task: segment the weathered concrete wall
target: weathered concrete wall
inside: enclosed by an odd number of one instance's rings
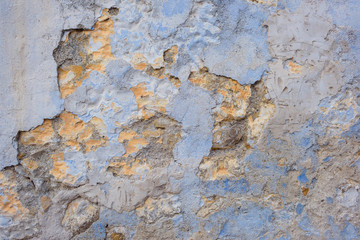
[[[0,239],[297,239],[360,239],[360,94],[359,90],[360,22],[358,0],[246,0],[229,1],[211,0],[147,0],[141,1],[93,0],[82,1],[66,0],[5,0],[0,3],[1,19],[0,120]]]

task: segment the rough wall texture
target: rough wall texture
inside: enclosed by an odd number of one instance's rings
[[[0,2],[1,21],[0,108],[0,239],[273,239],[360,239],[360,62],[360,2],[356,0],[135,0],[131,1],[105,0],[4,0]]]

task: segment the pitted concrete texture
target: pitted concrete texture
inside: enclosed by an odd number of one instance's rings
[[[0,119],[0,239],[39,239],[43,240],[90,239],[246,239],[360,239],[360,56],[360,2],[356,0],[239,0],[231,1],[209,0],[50,0],[5,0],[0,3],[1,18]]]

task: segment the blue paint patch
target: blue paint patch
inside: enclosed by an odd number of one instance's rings
[[[327,196],[326,201],[328,204],[332,204],[333,202],[333,198],[329,197],[328,198]]]
[[[307,183],[309,181],[307,177],[306,176],[306,169],[304,169],[301,174],[297,177],[298,181],[302,183]]]
[[[229,219],[223,226],[219,234],[218,238],[223,239],[258,239],[262,238],[267,237],[271,238],[272,232],[272,226],[271,222],[273,219],[271,216],[273,215],[273,211],[269,209],[258,206],[254,204],[248,204],[250,205],[241,210],[236,214],[236,210],[232,208],[228,209]],[[241,229],[241,231],[238,230]]]
[[[323,162],[327,162],[331,160],[331,157],[329,156],[327,157],[324,159],[323,158]]]
[[[158,36],[162,38],[166,38],[177,31],[177,28],[172,28],[165,26],[164,27],[162,22],[156,24],[152,24],[152,29],[156,36]]]
[[[354,138],[358,141],[360,142],[360,120],[355,123],[355,124],[351,126],[349,130],[345,132],[344,133],[343,135],[350,138]]]
[[[303,0],[278,0],[277,4],[277,8],[283,10],[283,9],[287,9],[291,11],[289,12],[293,12],[296,11],[302,1]]]
[[[305,213],[305,216],[301,218],[300,223],[299,221],[298,227],[302,229],[302,230],[306,232],[306,235],[310,236],[315,235],[319,236],[319,233],[316,231],[315,231],[311,222],[307,215]]]
[[[243,178],[239,180],[228,180],[230,179],[221,180],[209,181],[205,182],[203,190],[204,189],[205,190],[204,195],[208,196],[217,195],[225,196],[228,192],[229,193],[243,194],[249,191],[249,185],[247,180]]]
[[[327,1],[330,6],[330,13],[333,17],[333,23],[339,26],[344,26],[351,27],[358,30],[360,29],[359,13],[358,11],[360,7],[360,2],[357,0],[347,0],[345,5],[343,1],[337,1],[329,0]]]
[[[13,222],[12,218],[4,216],[0,216],[0,226],[2,227],[6,227],[10,226]]]
[[[360,227],[354,227],[351,223],[347,222],[346,221],[346,225],[344,229],[341,233],[341,237],[342,236],[344,240],[349,240],[360,239]]]
[[[303,205],[300,203],[299,202],[296,208],[296,212],[298,215],[302,215],[301,214],[303,211],[304,205]]]
[[[245,180],[247,179],[242,178],[242,179],[234,181],[229,181],[227,178],[224,182],[224,187],[227,192],[240,193],[244,193],[248,191],[249,187],[248,182]]]
[[[168,0],[163,4],[162,9],[162,13],[167,17],[172,17],[172,16],[184,13],[191,5],[189,0]]]
[[[97,222],[93,224],[94,235],[95,239],[99,239],[100,240],[105,239],[106,235],[106,232],[105,227],[101,222]]]
[[[100,189],[104,191],[105,195],[107,195],[111,187],[109,183],[107,182],[101,186]]]
[[[55,108],[51,114],[51,116],[53,116],[59,113],[64,110],[64,99],[62,99],[59,91],[55,91],[50,94],[51,100]]]
[[[310,138],[302,138],[300,142],[300,146],[301,146],[305,148],[309,148],[311,146],[310,142],[311,144]]]

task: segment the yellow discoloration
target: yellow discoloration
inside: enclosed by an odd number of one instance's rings
[[[79,142],[82,141],[84,141],[90,138],[93,133],[93,129],[89,127],[85,128],[84,129],[81,133],[78,134],[78,138],[77,138]]]
[[[153,93],[147,90],[146,85],[145,83],[139,83],[138,85],[131,88],[132,92],[133,92],[135,97],[135,101],[137,102],[139,108],[141,108],[145,105],[149,103],[149,97],[154,95]]]
[[[64,154],[65,153],[62,152],[51,155],[50,159],[53,161],[53,167],[49,172],[56,180],[65,184],[72,185],[76,183],[76,182],[79,178],[79,176],[72,175],[67,171],[69,171],[69,167],[65,161],[64,160]]]
[[[123,175],[130,176],[137,175],[141,172],[148,170],[150,170],[150,168],[146,163],[145,159],[141,162],[138,160],[136,160],[132,161],[130,165],[123,161],[119,162],[111,162],[109,163],[109,167],[121,168],[119,173]]]
[[[146,138],[154,137],[156,138],[161,136],[164,132],[164,130],[159,129],[152,131],[148,130],[143,132],[142,135]]]
[[[45,120],[43,124],[39,126],[34,129],[27,132],[21,132],[20,135],[20,140],[22,144],[27,145],[42,145],[47,143],[53,140],[55,136],[54,134],[54,130],[52,124],[52,120]]]
[[[156,115],[154,114],[156,113],[152,112],[142,109],[142,116],[146,121],[146,119],[150,119],[152,117]]]
[[[227,168],[223,166],[222,167],[223,163],[220,163],[218,167],[215,170],[212,175],[212,179],[220,179],[224,177],[226,178],[226,177],[230,175],[230,174]]]
[[[269,194],[265,196],[264,201],[265,199],[265,204],[269,206],[270,208],[274,210],[277,209],[282,209],[283,207],[283,205],[282,196],[278,194]]]
[[[139,151],[142,148],[148,145],[150,143],[144,138],[134,138],[130,140],[129,140],[126,146],[125,145],[126,154],[124,156],[126,157],[133,153],[135,153]]]
[[[26,169],[30,171],[33,171],[37,169],[40,165],[38,161],[34,161],[34,160],[27,158],[23,158],[25,159],[21,160],[21,165]]]
[[[52,205],[52,203],[51,199],[47,196],[43,196],[42,198],[41,196],[41,202],[42,210],[45,211]]]
[[[279,158],[278,165],[280,167],[282,167],[286,165],[287,160],[285,158],[281,158],[280,160]]]
[[[81,86],[82,83],[84,79],[84,77],[82,77],[83,73],[83,66],[72,65],[71,66],[67,66],[59,68],[58,71],[58,78],[61,96],[62,98],[66,98],[67,96],[71,94],[75,91],[77,87]]]
[[[102,15],[96,23],[94,27],[94,30],[90,31],[84,31],[85,34],[90,36],[93,39],[94,43],[101,43],[101,46],[98,50],[90,52],[92,53],[94,60],[102,59],[100,60],[106,61],[113,60],[114,58],[113,54],[111,52],[111,41],[110,36],[114,34],[114,24],[110,14],[109,15],[108,9],[104,9],[102,13]]]
[[[224,198],[216,196],[214,197],[209,197],[211,198],[203,197],[202,196],[202,200],[204,203],[202,207],[201,207],[197,213],[197,216],[204,218],[205,218],[214,213],[219,211],[224,205],[225,203]]]
[[[217,119],[221,120],[226,119],[235,119],[240,118],[246,115],[246,111],[248,106],[248,100],[251,95],[251,90],[249,85],[241,86],[238,82],[234,80],[230,80],[223,85],[225,90],[221,89],[217,91],[223,96],[223,101],[220,108],[222,110],[218,114]]]
[[[289,60],[288,65],[290,73],[295,74],[301,74],[301,71],[303,67],[302,66],[290,61]]]
[[[5,176],[4,172],[0,172],[0,187],[1,191],[0,200],[0,215],[6,217],[10,217],[16,219],[20,218],[29,212],[28,208],[24,208],[20,201],[19,195],[16,191],[16,184],[18,181],[16,176],[14,172],[11,172],[7,171]]]
[[[150,112],[155,111],[166,113],[166,106],[168,102],[168,100],[159,98],[158,96],[154,96],[153,92],[147,90],[146,85],[145,83],[140,83],[130,89],[133,91],[135,98],[136,103],[137,101],[138,107],[139,109],[144,108],[142,114],[143,114],[142,118],[148,119],[153,113]]]
[[[78,118],[78,117],[71,113],[67,112],[63,112],[60,116],[60,118],[62,122],[59,129],[59,135],[64,138],[67,139],[71,140],[78,137],[76,136],[85,129],[85,123]]]
[[[153,63],[149,63],[148,59],[141,53],[134,53],[131,58],[130,62],[135,69],[139,70],[144,71],[151,76],[161,79],[163,79],[164,75],[162,74],[158,75],[158,72],[154,71],[146,71],[153,67],[153,70],[160,70],[161,73],[163,73],[165,69],[164,68],[164,63],[171,66],[175,63],[177,52],[178,54],[178,46],[174,45],[169,49],[164,52],[163,56],[156,58]]]
[[[177,78],[165,72],[167,68],[175,63],[177,52],[178,54],[178,46],[175,45],[163,53],[163,56],[156,58],[153,63],[149,63],[148,59],[141,53],[134,53],[131,58],[130,63],[132,64],[133,68],[138,70],[143,71],[150,76],[160,79],[167,78],[175,87],[179,88],[182,82]]]
[[[131,130],[127,130],[129,131],[124,131],[119,134],[118,140],[119,142],[124,144],[124,147],[126,151],[124,157],[126,157],[133,153],[138,152],[140,149],[149,144],[149,142],[144,138],[139,137],[139,135],[135,132]]]
[[[102,15],[96,23],[93,30],[87,30],[82,32],[87,38],[92,40],[96,44],[100,44],[99,48],[95,50],[91,49],[88,41],[83,42],[84,48],[87,49],[87,53],[81,52],[80,51],[80,55],[84,60],[81,67],[80,65],[62,66],[58,69],[58,79],[62,98],[65,98],[75,92],[76,89],[81,86],[84,79],[88,78],[92,71],[97,71],[105,75],[106,66],[109,61],[115,59],[111,51],[111,41],[110,37],[114,32],[114,24],[110,14],[109,15],[108,9],[103,9]],[[86,59],[86,55],[90,56],[91,60]],[[68,41],[68,34],[66,42]]]
[[[170,48],[170,49],[165,51],[164,54],[164,60],[167,64],[171,65],[175,63],[177,54],[178,52],[178,47],[179,46],[175,45]]]
[[[127,141],[134,138],[134,137],[138,136],[137,133],[131,130],[127,131],[123,131],[119,134],[118,139],[119,142],[122,143],[125,141]]]
[[[122,108],[114,103],[111,103],[111,107],[115,112],[119,112],[123,109]]]
[[[134,53],[130,62],[133,66],[134,68],[138,70],[145,71],[148,66],[149,65],[147,60],[143,54],[139,53]]]
[[[249,0],[249,1],[254,3],[267,5],[270,6],[276,6],[277,4],[277,0]]]
[[[94,128],[98,131],[100,135],[105,136],[107,135],[107,128],[105,124],[102,119],[101,119],[97,117],[93,117],[90,121],[91,124],[93,124]]]
[[[57,153],[50,156],[53,161],[53,167],[50,171],[50,174],[54,176],[57,180],[69,182],[69,177],[71,183],[74,183],[75,180],[76,179],[66,173],[69,167],[66,164],[64,160],[64,153]]]
[[[63,112],[60,116],[61,121],[59,129],[59,135],[65,140],[67,145],[77,150],[80,150],[82,144],[85,146],[85,152],[94,151],[98,148],[107,144],[108,140],[106,136],[106,127],[102,120],[98,118],[94,117],[90,122],[86,124],[76,116],[74,114],[67,112]],[[97,131],[102,137],[94,137],[95,131]]]
[[[71,202],[68,206],[65,212],[64,216],[62,220],[62,225],[69,229],[74,233],[77,231],[82,227],[86,226],[90,224],[95,220],[99,210],[98,206],[94,204],[92,204],[86,200],[79,198]]]
[[[181,85],[181,81],[176,77],[172,76],[168,74],[165,74],[165,75],[170,82],[177,88],[179,88]]]
[[[219,180],[229,178],[233,178],[236,176],[233,172],[238,166],[237,160],[236,156],[232,153],[231,153],[224,156],[223,155],[219,156],[214,156],[204,157],[202,163],[201,163],[199,168],[200,172],[200,176],[205,180]]]
[[[260,110],[258,115],[254,120],[252,116],[251,115],[248,119],[249,134],[248,134],[250,139],[254,139],[259,138],[265,127],[267,123],[272,117],[275,112],[275,105],[274,105],[270,103],[266,103],[261,105]]]
[[[91,139],[87,141],[86,142],[85,144],[86,148],[85,152],[87,153],[91,151],[96,151],[96,149],[100,147],[105,145],[106,141],[106,140],[102,138],[100,139]]]
[[[155,205],[153,199],[149,197],[150,198],[147,198],[142,206],[137,208],[136,211],[139,212],[141,211],[142,212],[146,210],[147,211],[154,211],[155,207]]]
[[[164,64],[164,60],[162,56],[157,58],[156,58],[151,66],[156,69],[160,69]]]
[[[241,85],[235,80],[223,77],[219,77],[210,73],[205,68],[199,70],[199,72],[192,73],[189,79],[190,82],[195,85],[203,88],[210,91],[215,91],[223,96],[223,99],[220,108],[215,109],[215,119],[218,123],[224,120],[230,120],[242,118],[246,115],[246,111],[249,103],[249,99],[251,95],[251,90],[250,85]]]

